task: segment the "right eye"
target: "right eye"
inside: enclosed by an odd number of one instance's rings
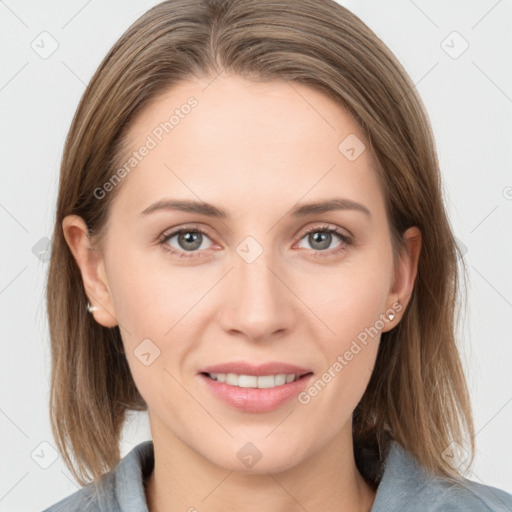
[[[181,228],[168,233],[163,234],[160,238],[159,242],[163,249],[172,254],[178,255],[181,257],[189,257],[202,256],[204,252],[208,247],[203,247],[204,237],[209,238],[208,234],[203,230],[197,227],[191,228]],[[170,243],[175,237],[178,247],[174,246]]]

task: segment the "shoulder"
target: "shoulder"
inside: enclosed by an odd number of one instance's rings
[[[385,462],[382,478],[378,487],[374,505],[371,512],[389,512],[399,510],[406,510],[410,512],[439,512],[443,511],[486,512],[512,512],[512,495],[502,490],[463,478],[459,480],[453,480],[434,475],[425,470],[412,455],[397,444],[393,442]]]
[[[126,505],[130,504],[130,510],[137,510],[141,512],[147,512],[144,487],[144,479],[152,470],[154,462],[153,445],[152,441],[145,441],[134,447],[119,463],[113,471],[105,474],[99,479],[87,485],[44,510],[43,512],[96,512],[100,511],[119,512],[128,509]]]
[[[42,512],[97,512],[100,510],[117,510],[110,506],[115,497],[113,491],[112,478],[110,474],[106,474],[98,482],[94,482],[82,488],[49,507]],[[109,509],[103,507],[105,502],[109,503]],[[100,505],[100,496],[103,503]]]

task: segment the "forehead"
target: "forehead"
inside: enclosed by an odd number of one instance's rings
[[[128,135],[128,151],[123,158],[125,163],[144,146],[151,147],[136,162],[123,183],[122,202],[140,211],[151,201],[166,195],[231,205],[238,211],[248,208],[257,209],[274,205],[291,206],[307,195],[308,200],[335,194],[361,201],[382,202],[370,153],[365,148],[364,135],[350,115],[333,100],[324,94],[303,84],[280,81],[257,83],[235,76],[221,76],[212,80],[191,80],[175,86],[156,98],[133,122]]]

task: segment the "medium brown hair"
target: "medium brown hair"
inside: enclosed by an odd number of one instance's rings
[[[93,243],[101,242],[112,203],[122,183],[100,200],[93,193],[113,176],[125,148],[126,135],[134,119],[156,96],[193,77],[214,77],[226,71],[254,81],[286,81],[305,84],[327,95],[350,113],[364,134],[383,188],[394,247],[401,247],[401,235],[408,227],[417,226],[423,235],[417,276],[411,299],[398,326],[382,334],[375,368],[367,388],[353,415],[354,447],[377,450],[391,436],[435,474],[457,476],[441,455],[453,439],[473,452],[473,425],[467,388],[455,340],[460,276],[459,260],[463,263],[446,215],[435,146],[427,114],[410,78],[389,49],[359,18],[332,0],[170,0],[153,7],[129,28],[108,53],[85,90],[67,136],[62,162],[47,291],[47,302],[52,356],[50,406],[51,428],[65,463],[83,486],[115,467],[120,458],[119,441],[127,410],[147,410],[130,373],[118,327],[104,328],[86,310],[87,299],[79,269],[63,236],[62,220],[72,213],[85,219]]]

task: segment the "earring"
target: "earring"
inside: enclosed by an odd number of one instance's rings
[[[97,311],[99,308],[95,306],[93,306],[89,301],[87,304],[87,309],[89,313],[92,313],[93,311]]]
[[[388,318],[390,322],[391,321],[394,320],[395,316],[395,314],[396,313],[392,312],[388,314]]]

